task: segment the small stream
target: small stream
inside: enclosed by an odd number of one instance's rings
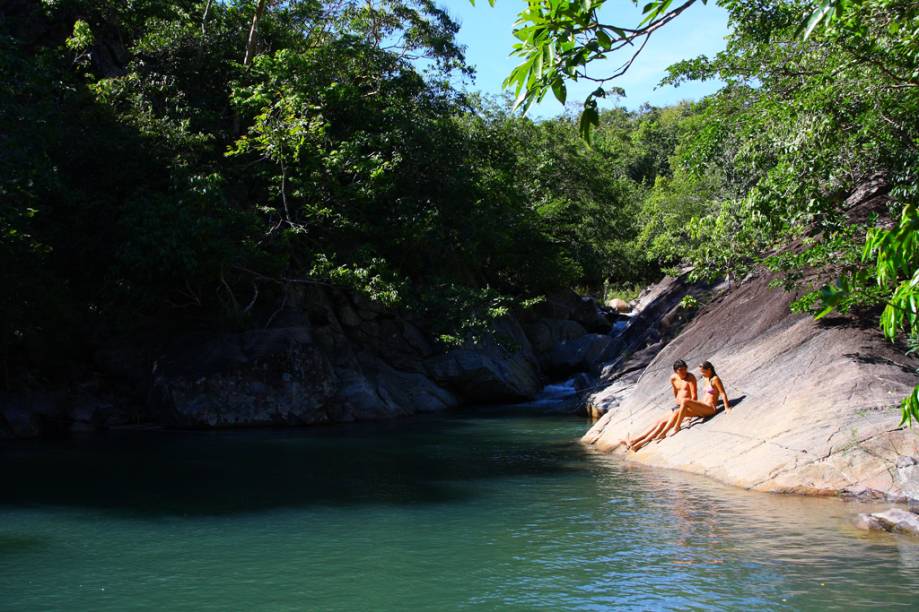
[[[733,609],[919,608],[919,542],[896,536],[859,532],[850,525],[853,514],[869,508],[837,501],[750,493],[694,476],[627,465],[612,457],[594,454],[576,442],[588,423],[571,416],[538,416],[505,409],[476,409],[454,414],[380,423],[280,431],[216,432],[117,432],[59,442],[19,441],[0,447],[5,485],[0,489],[0,610],[382,610],[529,609],[566,610],[728,608]]]

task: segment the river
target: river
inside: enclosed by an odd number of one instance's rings
[[[919,608],[919,542],[904,537],[860,532],[851,526],[853,515],[869,507],[836,501],[752,493],[721,485],[704,478],[625,464],[619,459],[593,453],[576,442],[588,425],[582,418],[529,415],[500,408],[387,422],[278,431],[208,432],[125,431],[55,442],[17,441],[0,446],[0,610],[375,610],[534,609],[564,610],[732,608],[737,609],[849,609],[855,606]]]

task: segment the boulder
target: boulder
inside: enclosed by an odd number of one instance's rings
[[[607,307],[619,313],[626,313],[630,311],[631,307],[628,302],[620,298],[614,298],[606,302]]]
[[[613,340],[610,336],[598,334],[588,334],[577,339],[560,342],[543,360],[544,368],[551,373],[559,375],[565,375],[576,372],[594,370],[603,354]]]
[[[524,400],[533,398],[542,386],[537,368],[523,356],[511,353],[504,355],[475,350],[455,349],[433,359],[428,362],[428,371],[433,380],[438,384],[454,390],[465,399],[475,402],[495,402]]]
[[[314,343],[309,329],[300,327],[257,331],[222,336],[197,344],[187,341],[179,352],[166,356],[158,363],[150,402],[164,424],[179,427],[226,427],[284,425],[301,425],[329,421],[326,406],[335,395],[339,382],[323,351]]]
[[[523,328],[526,335],[530,342],[535,353],[540,356],[548,353],[560,342],[577,339],[589,333],[581,324],[575,321],[564,319],[540,319],[535,321],[524,323]]]
[[[876,531],[884,531],[919,536],[919,515],[897,508],[892,508],[886,511],[868,514],[864,513],[860,514],[856,520],[856,526],[862,529]]]
[[[464,346],[433,357],[426,361],[427,372],[434,382],[453,391],[465,400],[473,402],[493,402],[530,400],[542,389],[542,380],[538,362],[527,337],[519,323],[510,317],[505,317],[495,322],[492,336],[488,337],[476,344],[470,343]]]
[[[67,430],[68,421],[62,394],[53,392],[18,392],[0,394],[0,420],[3,424],[10,437],[21,438],[32,438],[49,435],[57,435]]]
[[[564,290],[547,295],[545,301],[521,313],[521,319],[527,321],[542,319],[571,320],[580,324],[588,331],[593,332],[604,333],[609,330],[611,322],[603,313],[593,298],[580,296],[571,290]]]
[[[713,362],[732,400],[743,399],[730,414],[721,414],[662,442],[627,455],[632,461],[704,474],[726,483],[762,491],[889,498],[903,501],[916,495],[916,465],[900,457],[919,457],[919,429],[899,429],[899,402],[916,383],[916,362],[885,341],[873,324],[840,317],[816,321],[810,316],[793,314],[788,309],[793,296],[769,287],[770,278],[762,275],[724,293],[705,308],[648,364],[630,395],[611,409],[586,433],[582,441],[601,450],[612,450],[619,439],[639,433],[668,410],[674,400],[668,382],[674,359],[684,358],[693,366],[705,358]],[[590,398],[590,404],[604,404],[605,391]]]

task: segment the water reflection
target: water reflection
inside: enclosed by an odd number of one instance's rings
[[[919,605],[919,543],[902,538],[856,531],[850,524],[853,513],[875,508],[832,500],[750,493],[694,475],[658,470],[585,450],[576,440],[585,428],[581,419],[524,417],[491,411],[392,423],[292,432],[122,435],[50,445],[16,444],[0,450],[8,485],[0,490],[0,608],[118,610],[126,608],[388,610],[481,608],[558,609],[645,609],[906,607]]]

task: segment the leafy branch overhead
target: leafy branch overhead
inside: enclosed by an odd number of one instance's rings
[[[709,0],[686,0],[679,4],[671,0],[651,0],[642,7],[642,19],[638,24],[612,23],[601,13],[608,0],[526,0],[526,8],[521,10],[514,25],[514,36],[520,41],[513,45],[511,55],[523,59],[506,78],[503,86],[515,90],[515,108],[522,108],[525,113],[534,102],[541,102],[550,91],[563,106],[568,99],[566,82],[589,81],[598,85],[584,100],[578,128],[583,139],[591,144],[593,131],[599,123],[598,99],[614,96],[621,97],[625,95],[621,88],[609,86],[610,82],[626,74],[646,46],[651,36],[698,2],[705,5]],[[806,12],[799,31],[806,39],[820,23],[828,23],[843,13],[853,0],[821,0],[810,12]],[[607,74],[589,74],[588,67],[596,62],[617,56],[623,61]],[[740,4],[739,0],[722,0],[719,4],[728,7]],[[496,0],[487,0],[493,7]]]
[[[884,304],[881,326],[886,337],[919,344],[919,263],[916,253],[919,196],[916,177],[919,67],[919,5],[908,0],[716,0],[729,13],[731,29],[727,49],[715,56],[684,60],[670,67],[663,83],[676,84],[685,80],[719,79],[727,86],[702,103],[704,117],[678,145],[673,178],[657,182],[645,206],[649,214],[640,235],[659,256],[687,260],[709,273],[735,274],[760,263],[786,271],[786,285],[799,283],[807,270],[819,267],[835,273],[840,281],[812,292],[795,303],[818,314]],[[561,104],[568,100],[566,82],[590,81],[598,85],[585,99],[579,122],[579,135],[591,145],[600,122],[599,99],[623,93],[610,84],[629,70],[653,34],[684,12],[697,1],[654,0],[643,5],[641,22],[632,25],[604,17],[615,12],[607,0],[526,0],[515,23],[512,55],[522,59],[503,83],[516,93],[516,107],[525,111],[551,91]],[[890,216],[903,218],[895,229],[847,224],[837,198],[877,174],[885,176],[892,189]],[[904,420],[919,419],[919,386],[902,404]],[[618,66],[598,75],[598,61],[620,58]],[[784,248],[793,240],[803,240],[806,250],[796,255]],[[670,228],[673,209],[685,211]],[[802,237],[806,227],[821,238]],[[724,236],[712,241],[711,232]]]
[[[550,91],[561,104],[567,101],[567,81],[590,81],[598,85],[585,99],[579,125],[580,134],[591,143],[593,130],[599,123],[598,99],[610,96],[625,96],[620,87],[610,87],[608,83],[625,74],[643,50],[652,34],[670,22],[698,1],[705,5],[708,0],[687,0],[675,6],[673,0],[651,0],[642,9],[643,19],[638,25],[607,22],[600,14],[608,0],[529,0],[525,9],[520,12],[514,26],[514,36],[520,41],[514,44],[512,54],[523,60],[504,80],[504,87],[513,88],[516,96],[515,106],[526,111],[533,103],[542,101]],[[609,74],[597,75],[588,73],[589,64],[612,57],[621,51],[622,63]]]

